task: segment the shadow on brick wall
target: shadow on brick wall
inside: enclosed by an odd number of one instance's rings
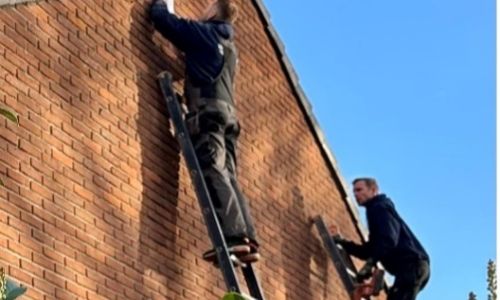
[[[306,300],[311,299],[311,285],[309,271],[310,252],[303,250],[303,245],[306,244],[309,236],[309,228],[305,208],[303,195],[298,187],[293,187],[291,193],[292,198],[285,214],[282,224],[282,255],[287,262],[283,263],[287,299],[302,299]],[[302,289],[297,288],[302,285]]]
[[[178,145],[172,133],[165,104],[157,84],[156,75],[164,69],[171,71],[170,65],[175,65],[175,61],[164,54],[153,42],[154,30],[148,19],[149,6],[135,1],[131,14],[132,21],[130,35],[134,56],[139,59],[134,62],[137,71],[136,78],[138,90],[137,99],[139,106],[137,123],[141,149],[141,170],[143,190],[140,217],[139,248],[137,252],[137,269],[142,277],[141,282],[137,285],[138,291],[148,299],[172,299],[178,297],[171,294],[178,289],[173,288],[183,272],[176,263],[177,211],[179,192],[179,179],[180,153]]]
[[[325,281],[327,284],[327,261],[325,256],[321,249],[321,245],[319,241],[312,236],[309,216],[304,203],[305,199],[299,187],[294,186],[291,191],[292,198],[289,206],[285,213],[281,228],[282,236],[282,253],[284,260],[283,265],[287,299],[311,300],[317,299],[320,294],[324,299],[327,299]]]

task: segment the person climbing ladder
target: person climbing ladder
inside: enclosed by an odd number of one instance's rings
[[[243,263],[254,263],[260,258],[258,251],[259,246],[245,197],[241,191],[236,178],[236,145],[240,130],[240,126],[235,114],[234,79],[237,66],[237,50],[233,41],[234,33],[233,23],[237,16],[237,6],[228,0],[213,1],[206,9],[199,20],[190,20],[178,17],[174,13],[174,1],[154,0],[150,8],[150,17],[155,29],[185,54],[186,71],[184,93],[189,111],[186,121],[191,139],[214,207],[218,217],[229,252],[234,255]],[[217,257],[215,248],[203,253],[204,260],[216,262]]]

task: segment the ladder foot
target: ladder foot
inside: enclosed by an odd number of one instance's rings
[[[240,258],[238,259],[244,263],[254,263],[260,260],[260,258],[261,258],[259,253],[249,253],[249,254],[238,257]]]

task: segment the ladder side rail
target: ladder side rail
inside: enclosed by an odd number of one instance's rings
[[[241,289],[222,232],[222,230],[216,215],[199,163],[182,116],[182,111],[177,98],[172,88],[172,77],[170,73],[166,72],[162,72],[158,77],[163,96],[165,98],[170,115],[175,127],[177,137],[186,161],[202,212],[208,230],[209,236],[216,250],[219,266],[222,272],[228,290],[234,292],[241,293]]]

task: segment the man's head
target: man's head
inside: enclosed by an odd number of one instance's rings
[[[366,202],[374,197],[378,194],[378,186],[376,180],[373,178],[358,178],[353,181],[353,189],[354,195],[358,204],[363,206]]]
[[[212,20],[223,21],[233,23],[236,21],[238,14],[238,9],[237,5],[230,0],[215,0],[208,5],[205,11],[201,17],[201,20],[204,21]]]

